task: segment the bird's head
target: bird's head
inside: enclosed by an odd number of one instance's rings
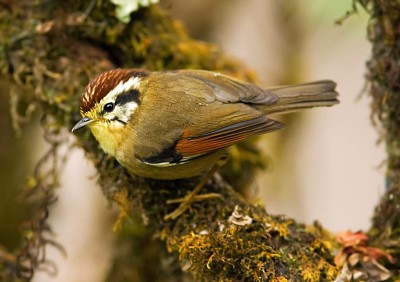
[[[142,78],[148,75],[147,71],[140,69],[115,69],[104,72],[89,82],[81,99],[80,112],[83,118],[72,128],[72,132],[87,126],[92,126],[100,123],[106,126],[120,127],[126,124],[135,110],[140,105],[140,97],[139,86]]]
[[[126,125],[140,104],[140,94],[139,87],[142,79],[148,75],[148,71],[141,69],[114,69],[102,73],[88,84],[81,99],[80,112],[83,118],[72,127],[72,132],[87,126],[88,126],[105,151],[108,151],[105,144],[111,139],[113,134],[115,134]]]

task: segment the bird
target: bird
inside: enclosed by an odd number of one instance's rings
[[[228,148],[237,143],[259,135],[283,128],[284,124],[270,117],[270,114],[285,113],[312,107],[331,106],[338,103],[338,94],[335,90],[336,83],[330,80],[322,80],[308,83],[264,88],[217,72],[202,70],[190,70],[152,71],[140,68],[123,69],[119,68],[103,72],[89,82],[81,98],[80,109],[81,118],[72,129],[72,133],[81,128],[88,127],[104,152],[114,157],[131,174],[147,178],[166,180],[172,180],[212,174],[220,160],[226,157]]]

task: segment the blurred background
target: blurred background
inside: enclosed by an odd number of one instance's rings
[[[368,228],[374,207],[384,190],[384,163],[385,158],[383,145],[377,145],[378,136],[370,121],[369,97],[361,94],[364,84],[365,64],[370,55],[370,46],[366,38],[367,15],[361,10],[339,26],[334,22],[351,9],[352,1],[348,0],[321,1],[317,0],[302,1],[228,0],[185,0],[165,0],[161,3],[174,17],[183,21],[191,37],[220,45],[228,54],[243,61],[258,74],[260,85],[268,86],[291,83],[298,83],[321,79],[331,79],[337,82],[341,103],[333,108],[315,109],[278,118],[288,124],[284,130],[264,136],[259,142],[270,162],[268,170],[258,176],[254,188],[270,213],[283,214],[308,224],[318,219],[327,229],[335,232],[349,229],[356,230]],[[34,281],[103,281],[112,254],[113,238],[112,227],[114,215],[96,184],[95,172],[80,150],[75,150],[70,156],[65,168],[58,193],[59,202],[52,208],[50,221],[57,240],[67,250],[67,258],[55,250],[49,249],[49,256],[58,264],[58,276],[52,277],[40,272]],[[37,122],[26,128],[22,137],[15,140],[8,112],[8,96],[2,93],[0,107],[2,136],[0,140],[1,167],[0,171],[2,187],[0,197],[0,243],[12,249],[20,244],[19,225],[28,211],[17,203],[16,199],[34,165],[46,148],[41,138],[41,130]],[[8,87],[3,83],[0,90],[6,92]]]

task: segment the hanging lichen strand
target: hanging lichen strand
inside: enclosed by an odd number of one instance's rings
[[[380,133],[381,140],[385,142],[387,153],[386,188],[386,192],[375,212],[371,233],[375,238],[377,245],[388,250],[397,261],[397,269],[400,268],[400,158],[400,2],[397,0],[391,0],[379,1],[360,1],[365,8],[369,11],[371,17],[368,28],[368,37],[373,46],[371,59],[367,63],[369,71],[367,77],[369,81],[371,95],[373,99],[372,106],[372,117]]]

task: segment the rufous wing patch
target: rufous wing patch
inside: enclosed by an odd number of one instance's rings
[[[185,132],[180,140],[176,143],[175,150],[181,155],[186,158],[194,157],[212,152],[221,149],[225,148],[251,137],[255,136],[282,128],[284,125],[263,115],[262,116],[249,120],[241,122],[215,130],[196,136],[190,136],[190,132]]]

